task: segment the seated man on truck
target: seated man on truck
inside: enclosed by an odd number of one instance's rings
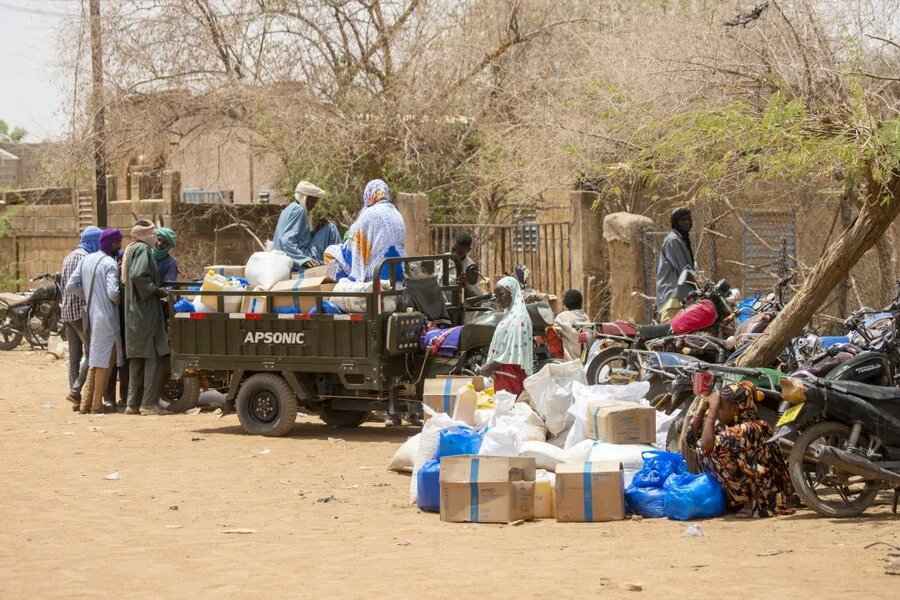
[[[340,237],[336,227],[333,223],[314,217],[313,210],[320,200],[326,195],[325,191],[306,181],[300,181],[295,188],[294,201],[284,208],[279,217],[273,237],[273,249],[285,252],[294,262],[294,271],[322,265],[324,250],[330,245],[340,243]]]

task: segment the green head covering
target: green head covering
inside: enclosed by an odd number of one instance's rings
[[[155,247],[152,249],[155,260],[158,261],[168,256],[170,250],[175,248],[177,237],[175,233],[172,229],[165,227],[161,227],[156,230],[157,235],[163,238],[168,244],[165,249],[160,249]]]

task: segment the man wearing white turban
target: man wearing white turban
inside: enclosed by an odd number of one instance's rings
[[[300,181],[295,188],[294,199],[281,213],[273,236],[273,249],[284,251],[294,262],[294,269],[299,270],[321,265],[325,248],[330,245],[340,243],[340,238],[337,229],[333,223],[312,217],[314,206],[326,195],[325,191],[306,181]]]

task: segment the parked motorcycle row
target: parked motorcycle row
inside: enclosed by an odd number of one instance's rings
[[[881,490],[894,490],[893,511],[900,497],[900,293],[883,309],[860,308],[842,323],[845,335],[824,337],[807,332],[792,340],[772,364],[749,368],[734,366],[738,358],[784,308],[784,293],[790,277],[779,280],[771,292],[743,301],[725,280],[700,286],[685,301],[686,306],[667,324],[639,325],[622,321],[584,324],[582,340],[596,339],[583,353],[588,381],[592,384],[623,384],[641,380],[649,382],[651,403],[658,411],[677,416],[668,434],[668,449],[682,453],[692,470],[699,471],[695,433],[709,396],[723,385],[750,379],[765,396],[758,406],[759,415],[776,429],[771,442],[781,444],[786,454],[792,483],[800,499],[818,514],[831,517],[856,517],[872,505]]]

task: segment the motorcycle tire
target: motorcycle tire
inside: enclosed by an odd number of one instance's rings
[[[23,338],[22,332],[15,330],[12,325],[11,311],[5,303],[0,303],[0,314],[4,315],[0,324],[0,351],[5,351],[12,350],[20,344]]]
[[[823,469],[830,469],[826,464],[817,465],[804,460],[808,450],[817,440],[827,436],[837,438],[840,443],[846,442],[850,432],[850,427],[842,423],[827,421],[813,425],[801,433],[795,442],[788,459],[790,478],[794,489],[806,506],[822,516],[834,518],[846,518],[860,515],[875,501],[879,488],[877,482],[868,480],[854,501],[848,502],[844,499],[846,492],[835,495],[844,501],[837,504],[828,502],[820,497],[810,479],[808,469],[813,467],[815,475],[820,475]]]
[[[585,369],[587,381],[588,385],[608,384],[616,382],[605,380],[601,380],[603,373],[605,367],[610,367],[618,361],[624,366],[625,362],[623,358],[623,355],[626,348],[622,346],[614,346],[603,350],[593,357]]]

